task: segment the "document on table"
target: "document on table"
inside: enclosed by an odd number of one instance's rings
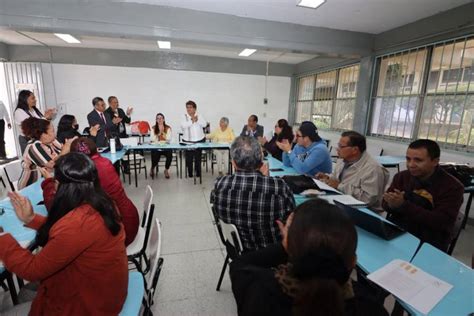
[[[396,259],[386,265],[378,270],[368,275],[368,279],[372,281],[424,314],[428,314],[433,308],[454,286],[423,271],[417,267],[403,260]]]
[[[323,182],[319,180],[313,178],[313,180],[319,188],[321,190],[325,191],[329,191],[334,192],[339,194],[340,193],[339,191],[335,189]]]
[[[322,199],[328,200],[327,201],[332,204],[336,204],[333,202],[335,201],[339,202],[345,205],[354,206],[366,206],[368,205],[364,202],[356,199],[350,195],[325,195],[319,197]]]

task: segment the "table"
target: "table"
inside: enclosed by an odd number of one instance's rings
[[[402,163],[406,161],[406,157],[404,156],[375,156],[374,159],[378,162],[384,167],[389,168],[397,168],[397,171],[400,172],[400,166],[399,168],[400,163]]]
[[[225,150],[229,150],[229,158],[230,158],[230,144],[203,142],[205,143],[195,143],[187,145],[177,144],[179,143],[153,144],[143,144],[132,146],[126,146],[125,149],[132,152],[134,164],[136,163],[136,157],[135,152],[139,150],[143,150],[152,151],[156,150],[159,151],[167,151],[165,150],[177,151],[179,152],[180,166],[179,168],[180,178],[182,178],[183,169],[182,166],[182,152],[188,150],[194,150],[198,149],[207,150],[218,149]],[[134,167],[135,182],[135,186],[138,187],[138,183],[137,172]],[[229,170],[231,170],[231,158],[229,161]],[[196,176],[194,172],[194,184],[196,184]],[[200,178],[200,183],[202,183],[202,174]]]
[[[9,233],[20,243],[26,245],[31,245],[36,236],[36,230],[25,227],[21,221],[17,217],[9,199],[7,198],[0,201],[0,207],[4,209],[5,213],[0,216],[0,225],[5,231]],[[41,181],[38,181],[20,191],[21,194],[29,198],[33,206],[35,213],[43,215],[47,215],[47,211],[45,205],[38,205],[37,203],[43,200],[41,185]],[[7,280],[13,303],[17,304],[18,302],[16,290],[11,274],[0,263],[0,281]]]
[[[126,153],[128,151],[124,148],[114,153],[107,152],[103,153],[100,153],[101,156],[106,158],[108,159],[114,164],[118,161],[120,161]]]
[[[370,273],[376,270],[395,259],[400,259],[410,261],[415,253],[420,244],[420,240],[414,236],[408,233],[403,234],[389,241],[383,239],[360,228],[356,227],[358,238],[358,244],[356,252],[357,253],[358,265],[365,273]],[[292,174],[298,174],[293,168],[284,166],[282,162],[268,155],[267,159],[270,169],[282,168],[285,171],[274,172],[270,171],[270,176],[280,176]],[[297,205],[306,202],[309,198],[295,193],[294,197]],[[385,221],[389,221],[379,215],[366,208],[360,208],[360,210],[373,216],[378,217]]]
[[[442,252],[429,244],[423,244],[411,263],[428,273],[454,286],[441,301],[432,309],[428,315],[433,316],[443,316],[448,315],[453,316],[458,315],[467,316],[474,312],[474,271],[462,263]],[[423,315],[408,304],[401,302],[402,306],[413,315]]]

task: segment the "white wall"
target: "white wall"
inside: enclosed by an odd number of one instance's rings
[[[4,103],[9,115],[13,126],[14,124],[13,118],[11,114],[12,110],[16,107],[16,104],[10,104],[7,87],[7,80],[4,67],[4,63],[0,63],[0,100]],[[12,157],[17,155],[15,143],[15,137],[12,129],[7,129],[7,122],[5,122],[5,140],[7,157],[11,158]]]
[[[199,111],[211,125],[212,130],[217,127],[220,117],[227,116],[230,120],[230,126],[239,134],[250,113],[259,115],[259,123],[265,127],[265,135],[270,132],[278,119],[287,118],[290,88],[290,77],[268,77],[267,97],[270,101],[267,105],[263,105],[265,76],[168,70],[141,68],[59,64],[52,64],[52,72],[49,64],[42,65],[47,107],[55,106],[54,89],[56,89],[57,104],[65,104],[66,112],[75,115],[82,129],[87,126],[86,116],[92,109],[91,99],[100,95],[105,101],[110,94],[117,96],[123,109],[130,105],[134,107],[131,121],[146,120],[153,126],[156,113],[163,112],[167,122],[173,129],[175,135],[180,131],[179,124],[185,112],[185,102],[191,99],[197,103]]]

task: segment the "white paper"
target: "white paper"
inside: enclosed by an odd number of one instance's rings
[[[336,192],[337,193],[341,193],[336,189],[334,189],[334,188],[319,180],[313,178],[313,180],[320,189],[320,190]]]
[[[368,279],[372,281],[424,314],[428,314],[433,308],[454,286],[423,271],[414,265],[400,259],[396,259],[378,270],[368,275]]]
[[[361,201],[356,199],[350,195],[324,195],[319,197],[319,198],[327,200],[330,204],[335,204],[334,201],[337,201],[345,205],[354,206],[366,206],[367,204]]]
[[[336,195],[332,197],[334,201],[337,201],[345,205],[354,206],[365,206],[368,204],[364,202],[357,199],[350,195]]]

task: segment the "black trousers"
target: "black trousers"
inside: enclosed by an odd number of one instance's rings
[[[152,165],[152,169],[153,169],[157,166],[162,155],[166,157],[165,168],[165,169],[169,169],[171,165],[172,161],[172,151],[168,150],[164,151],[152,151],[151,153]]]
[[[5,143],[4,138],[5,140],[5,120],[1,119],[0,122],[0,158],[2,158],[6,157]]]
[[[194,150],[189,150],[185,151],[185,158],[187,169],[188,175],[189,177],[193,177],[193,160],[195,167],[196,177],[200,177],[201,175],[201,167],[202,151],[201,149],[198,149]],[[199,141],[195,143],[200,143],[205,142],[205,138],[200,141]]]

